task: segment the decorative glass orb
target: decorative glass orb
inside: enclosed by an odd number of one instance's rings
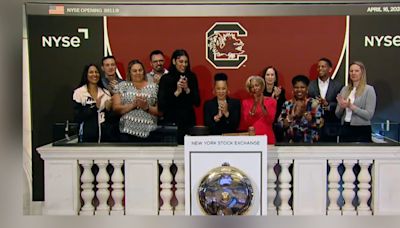
[[[237,168],[231,166],[227,163],[223,163],[221,167],[218,167],[211,170],[201,179],[198,189],[198,195],[199,203],[204,214],[211,215],[244,215],[248,211],[252,204],[253,196],[253,188],[250,179],[245,174],[245,173]]]

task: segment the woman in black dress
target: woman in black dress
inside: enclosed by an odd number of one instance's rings
[[[169,69],[169,73],[162,77],[159,84],[158,101],[158,107],[163,116],[162,120],[159,121],[165,125],[176,125],[178,128],[178,143],[183,145],[184,139],[184,135],[189,133],[190,129],[196,124],[196,118],[194,108],[200,106],[200,99],[197,79],[195,74],[191,71],[188,53],[182,49],[178,49],[173,52]]]

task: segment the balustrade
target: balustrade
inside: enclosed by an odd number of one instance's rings
[[[94,176],[91,170],[93,163],[93,161],[89,160],[80,160],[79,163],[83,168],[83,172],[80,179],[82,184],[81,187],[82,191],[81,192],[81,196],[83,200],[84,204],[80,210],[80,214],[83,215],[94,215],[94,207],[92,203],[95,194],[93,181],[94,181]]]
[[[328,201],[329,205],[328,206],[328,210],[327,214],[330,215],[341,215],[340,206],[339,208],[338,200],[340,196],[340,175],[338,169],[339,165],[343,162],[340,160],[329,160],[328,163],[330,167],[330,171],[328,177]]]
[[[112,207],[110,214],[114,215],[124,215],[124,206],[122,201],[124,196],[124,183],[123,185],[124,178],[123,173],[121,169],[123,164],[123,160],[113,160],[109,162],[111,163],[113,167],[113,173],[111,177],[112,185],[111,184],[112,191],[111,193],[114,204]]]
[[[268,215],[277,215],[277,210],[275,205],[274,202],[277,195],[277,188],[276,190],[277,184],[276,186],[277,177],[275,171],[275,167],[277,166],[278,162],[278,160],[274,159],[269,159],[268,162],[267,168],[268,168],[267,178],[267,182],[268,208]]]
[[[293,213],[291,206],[289,204],[289,200],[292,194],[291,189],[291,185],[290,183],[292,179],[291,173],[289,171],[289,167],[292,163],[292,160],[279,160],[279,163],[281,167],[281,172],[279,176],[280,188],[279,192],[279,196],[281,200],[281,204],[278,209],[278,214],[281,215],[292,215]]]
[[[162,166],[163,170],[160,178],[161,182],[161,188],[160,195],[162,199],[163,203],[161,207],[160,208],[159,214],[162,215],[172,215],[173,213],[171,202],[171,200],[173,196],[172,185],[171,183],[173,179],[173,177],[170,171],[170,167],[172,163],[172,161],[159,161]]]
[[[183,215],[185,210],[184,168],[183,147],[98,147],[94,149],[89,147],[57,147],[48,145],[38,149],[45,161],[46,181],[46,198],[44,214],[107,215],[143,214],[158,215]],[[337,216],[387,214],[400,215],[400,185],[400,176],[391,170],[400,170],[400,147],[333,147],[272,147],[268,148],[268,175],[266,179],[268,202],[266,206],[269,215],[321,214],[321,207],[323,214]],[[310,211],[297,211],[296,208],[311,208]],[[176,173],[171,173],[170,166],[176,166]],[[314,198],[316,199],[305,203],[305,199]],[[91,171],[98,168],[97,175]],[[60,187],[70,184],[70,188]],[[159,164],[163,172],[159,172]],[[158,202],[161,197],[163,203]],[[112,167],[112,173],[108,168]]]

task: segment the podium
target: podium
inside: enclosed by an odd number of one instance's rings
[[[201,207],[198,196],[198,190],[201,180],[209,171],[226,163],[243,171],[251,181],[253,189],[253,199],[250,207],[245,215],[267,215],[267,136],[185,136],[184,150],[185,170],[185,215],[206,215]]]

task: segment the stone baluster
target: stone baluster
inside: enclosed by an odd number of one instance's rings
[[[159,161],[162,166],[163,170],[161,175],[160,178],[161,184],[161,188],[160,195],[163,202],[163,204],[160,208],[159,215],[173,215],[173,212],[171,203],[172,195],[173,197],[172,185],[171,183],[173,179],[173,177],[170,171],[170,167],[172,163],[172,161],[164,160],[163,161]]]
[[[289,171],[289,166],[294,162],[291,160],[280,160],[279,163],[281,167],[281,172],[279,176],[280,188],[279,196],[281,200],[281,205],[279,206],[278,213],[280,215],[293,215],[293,211],[290,205],[289,206],[289,201],[292,194],[290,188],[291,188],[291,184],[290,183],[292,179],[291,175]]]
[[[176,205],[174,213],[176,215],[184,215],[185,211],[185,193],[184,189],[185,183],[184,184],[185,179],[184,172],[184,161],[182,160],[180,161],[175,161],[175,163],[177,167],[177,172],[175,176],[176,185],[175,186],[176,188],[175,195],[177,199],[178,204]]]
[[[353,169],[354,165],[358,162],[355,160],[344,160],[345,171],[342,178],[344,183],[343,186],[343,192],[344,204],[342,208],[342,214],[345,215],[356,215],[355,207],[353,206],[352,202],[355,196],[355,194],[354,190],[355,186],[354,182],[356,179]]]
[[[109,215],[110,209],[109,205],[108,204],[108,199],[110,195],[109,186],[108,181],[109,183],[110,178],[108,173],[107,172],[106,168],[108,164],[108,160],[95,160],[95,164],[99,167],[99,171],[96,177],[97,185],[97,189],[96,196],[99,202],[99,204],[96,209],[95,214],[96,215]]]
[[[330,171],[328,177],[328,190],[329,204],[327,214],[330,215],[341,215],[340,206],[339,208],[338,202],[337,202],[340,195],[339,186],[340,188],[340,175],[338,171],[338,166],[343,162],[340,160],[329,160],[328,163],[330,167]]]
[[[83,167],[83,171],[80,179],[82,184],[81,185],[82,190],[81,195],[84,204],[81,209],[79,213],[81,215],[94,215],[94,209],[95,209],[92,203],[95,194],[93,189],[94,187],[93,180],[94,182],[94,176],[91,170],[93,164],[93,160],[79,160],[79,164]]]
[[[276,197],[277,194],[276,189],[276,185],[277,177],[274,170],[275,165],[279,162],[275,159],[269,159],[268,162],[267,182],[267,192],[268,200],[267,198],[268,204],[267,208],[268,210],[268,215],[277,215],[277,209],[275,205],[274,206],[274,201]]]
[[[358,178],[359,183],[358,186],[359,190],[357,194],[359,199],[360,204],[357,208],[357,211],[358,215],[372,215],[372,211],[370,207],[369,207],[367,203],[371,195],[370,189],[371,187],[370,180],[371,182],[371,176],[368,170],[369,166],[371,165],[373,161],[371,160],[359,160],[359,164],[361,168]]]
[[[122,203],[122,200],[124,196],[124,177],[121,168],[123,164],[123,160],[111,160],[110,162],[112,165],[114,169],[113,173],[111,177],[112,185],[111,184],[112,190],[111,195],[114,202],[114,204],[111,210],[110,214],[113,215],[124,215],[124,207]]]

